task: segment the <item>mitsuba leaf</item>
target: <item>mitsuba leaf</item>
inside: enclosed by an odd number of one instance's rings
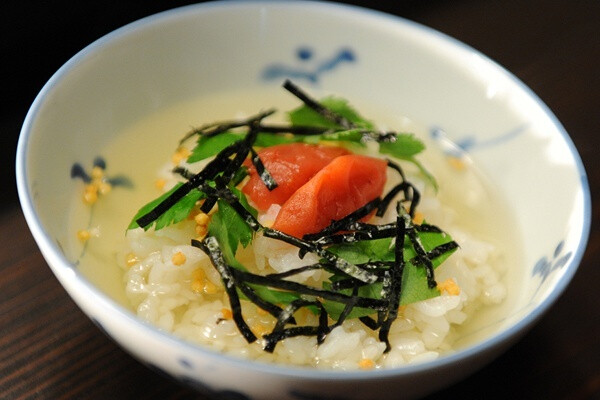
[[[325,98],[320,101],[321,104],[330,110],[342,116],[360,128],[367,129],[373,129],[373,124],[369,121],[365,119],[353,108],[349,105],[347,100],[331,96]],[[334,122],[327,119],[306,105],[302,105],[288,113],[288,118],[293,125],[310,126],[324,127],[327,128],[338,129],[341,127]]]
[[[205,194],[197,189],[193,189],[174,205],[151,224],[144,227],[144,230],[149,230],[153,225],[155,230],[159,230],[168,225],[177,223],[187,218],[198,200],[205,198]],[[136,214],[133,218],[128,227],[128,229],[134,229],[139,227],[136,221],[141,217],[147,214],[184,184],[182,183],[177,183],[173,188],[159,197],[143,206]]]
[[[203,136],[201,135],[192,151],[192,154],[188,157],[187,162],[192,163],[206,159],[215,155],[230,145],[238,141],[243,139],[243,135],[230,132],[225,132],[214,136]]]
[[[366,241],[361,241],[336,245],[329,247],[328,250],[343,259],[354,264],[361,264],[373,261],[394,261],[395,258],[394,253],[392,238],[384,238],[380,239]]]
[[[382,153],[391,155],[397,158],[406,160],[413,157],[424,150],[425,146],[423,142],[412,134],[408,133],[398,133],[394,142],[384,142],[380,143],[380,152]]]
[[[240,265],[235,259],[235,255],[240,244],[244,247],[251,243],[254,231],[250,227],[228,202],[220,198],[217,203],[218,205],[218,211],[212,217],[208,228],[209,234],[215,237],[219,243],[226,261],[232,265],[236,263]],[[257,211],[249,205],[245,196],[236,188],[231,189],[244,207],[254,215],[257,216]]]

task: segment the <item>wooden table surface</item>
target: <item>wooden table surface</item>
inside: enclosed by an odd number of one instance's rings
[[[19,129],[29,105],[46,80],[72,55],[98,37],[130,21],[187,2],[175,1],[64,2],[4,2],[0,7],[0,25],[3,75],[0,127],[4,143],[0,176],[4,184],[0,204],[0,399],[56,399],[60,398],[113,399],[175,399],[200,398],[188,389],[152,372],[132,358],[99,331],[75,305],[49,270],[27,228],[17,201],[14,185],[14,152]],[[600,398],[600,302],[597,295],[600,282],[600,202],[600,4],[599,0],[511,0],[507,1],[465,0],[416,0],[392,2],[394,6],[371,6],[427,25],[450,35],[481,51],[511,71],[537,93],[565,126],[580,153],[587,171],[594,204],[592,230],[587,250],[577,274],[564,294],[534,328],[509,351],[469,378],[431,397],[505,399],[510,397],[533,399],[577,399]]]

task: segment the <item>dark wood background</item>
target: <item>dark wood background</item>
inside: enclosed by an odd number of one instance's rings
[[[114,1],[8,1],[0,4],[0,76],[2,80],[0,103],[1,160],[0,223],[0,399],[57,399],[61,398],[116,399],[177,399],[200,398],[191,391],[147,369],[129,356],[100,332],[73,303],[54,277],[41,256],[25,224],[17,199],[14,181],[14,156],[19,130],[29,106],[42,86],[59,67],[80,49],[106,33],[136,19],[189,2],[132,0]],[[553,111],[573,138],[588,172],[594,206],[591,237],[582,264],[568,289],[541,321],[517,344],[491,364],[465,380],[431,397],[503,399],[510,398],[545,399],[577,399],[600,398],[600,302],[598,297],[600,281],[600,233],[597,227],[600,220],[598,199],[600,186],[600,0],[505,0],[414,0],[389,2],[365,2],[361,4],[420,22],[450,35],[485,53],[512,72],[534,90]]]

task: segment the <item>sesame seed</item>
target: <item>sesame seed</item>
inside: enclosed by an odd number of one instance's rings
[[[77,238],[82,242],[88,241],[91,236],[90,232],[87,230],[79,230],[77,233]]]
[[[364,358],[360,360],[358,364],[360,369],[373,369],[375,366],[375,362],[372,360],[368,358]]]
[[[179,266],[183,265],[186,261],[186,256],[181,252],[177,252],[172,256],[172,260],[171,260],[174,265]]]

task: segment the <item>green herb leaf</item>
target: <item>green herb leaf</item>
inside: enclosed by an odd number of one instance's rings
[[[388,154],[400,159],[408,160],[424,150],[425,146],[423,142],[412,134],[408,133],[398,133],[394,142],[384,142],[380,143],[380,153]]]
[[[302,136],[296,135],[288,135],[259,132],[255,141],[254,145],[258,147],[268,147],[277,145],[290,143],[301,142],[305,140]]]
[[[213,215],[208,228],[209,234],[215,237],[222,249],[226,261],[233,265],[236,263],[240,265],[235,259],[235,256],[239,243],[244,247],[251,243],[254,232],[241,216],[235,210],[227,201],[219,198],[218,203],[218,211]],[[257,211],[250,206],[245,196],[242,192],[235,188],[232,188],[233,193],[237,196],[243,206],[255,216],[257,215]]]
[[[373,124],[369,121],[365,119],[353,108],[349,105],[347,100],[331,96],[325,98],[320,101],[322,105],[344,117],[358,127],[365,129],[373,129]],[[288,113],[288,118],[293,125],[322,127],[335,129],[340,127],[335,123],[328,120],[306,105],[302,105]]]
[[[381,239],[360,241],[352,243],[348,243],[336,245],[329,247],[328,250],[343,259],[353,264],[361,264],[374,261],[394,261],[395,257],[394,250],[392,242],[392,238],[383,238]]]
[[[327,141],[345,141],[354,142],[362,144],[361,141],[363,137],[362,129],[350,129],[352,130],[347,130],[331,132],[325,133],[320,136],[320,140]]]
[[[228,146],[238,141],[243,139],[243,135],[230,132],[225,132],[211,137],[204,136],[200,136],[195,147],[192,151],[192,154],[188,157],[187,162],[192,163],[203,160],[216,155],[217,154]]]
[[[155,230],[159,230],[168,225],[177,223],[187,218],[198,200],[206,197],[205,194],[197,189],[192,189],[189,193],[182,198],[166,212],[155,221],[144,228],[146,230],[153,226]],[[180,182],[176,184],[173,188],[159,197],[143,206],[136,214],[133,218],[128,227],[128,229],[134,229],[139,227],[136,221],[141,217],[147,214],[167,198],[180,187],[184,184]]]

